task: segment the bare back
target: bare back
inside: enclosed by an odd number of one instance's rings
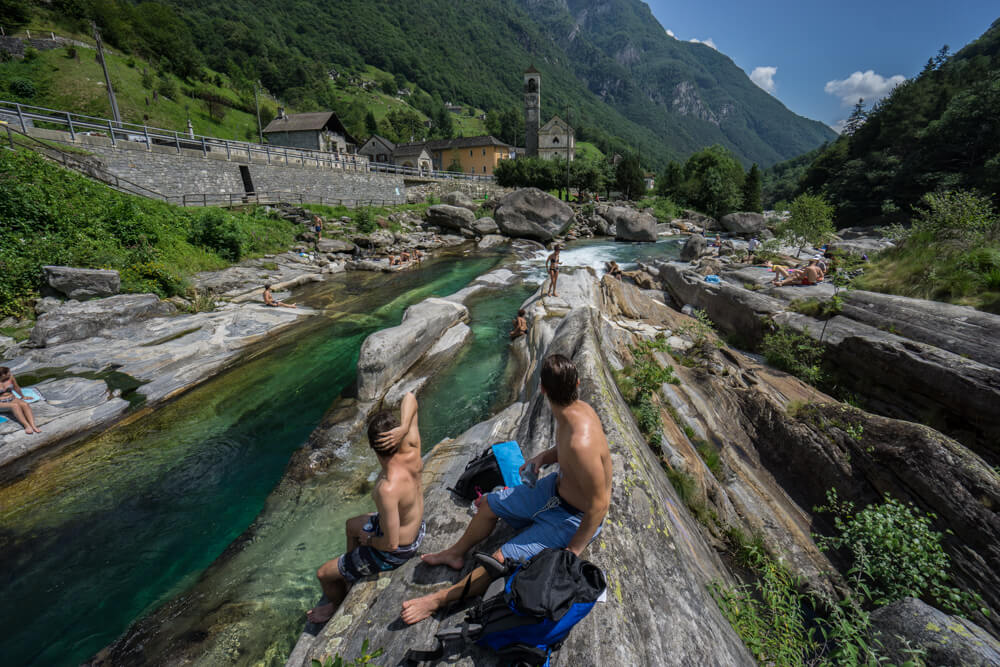
[[[578,399],[564,410],[565,424],[557,422],[556,443],[560,468],[560,478],[558,484],[558,493],[566,501],[577,508],[584,509],[591,507],[596,499],[609,500],[612,486],[612,464],[607,440],[599,417],[590,405]]]
[[[423,464],[421,452],[421,441],[418,426],[418,418],[414,416],[410,429],[400,444],[399,449],[388,462],[385,470],[380,476],[372,492],[373,498],[382,513],[390,506],[394,506],[399,516],[399,546],[409,545],[416,540],[423,518],[423,497],[421,476]]]

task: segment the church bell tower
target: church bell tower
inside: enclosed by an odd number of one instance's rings
[[[526,157],[538,157],[540,118],[540,73],[532,66],[524,72],[524,94],[525,126],[526,132],[525,141]]]

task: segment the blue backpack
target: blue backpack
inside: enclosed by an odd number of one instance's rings
[[[440,659],[445,653],[445,644],[458,639],[491,649],[507,664],[548,667],[551,654],[560,647],[573,627],[589,613],[606,588],[605,578],[601,570],[588,561],[580,559],[568,550],[545,549],[525,563],[501,564],[482,553],[476,556],[492,575],[506,575],[506,579],[497,579],[480,602],[470,609],[462,626],[436,634],[438,648],[432,651],[409,651],[401,664],[412,665],[420,661]]]

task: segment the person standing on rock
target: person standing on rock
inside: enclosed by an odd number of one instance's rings
[[[8,367],[0,367],[0,411],[10,411],[18,422],[23,426],[26,434],[42,433],[35,424],[32,410],[24,398],[24,393]]]
[[[317,242],[322,240],[322,235],[323,225],[322,220],[319,215],[314,215],[313,218],[314,231],[316,235]]]
[[[418,404],[413,392],[407,392],[402,401],[399,421],[391,411],[379,411],[368,423],[368,440],[380,463],[381,470],[372,492],[377,512],[358,516],[348,520],[346,526],[347,553],[322,565],[316,573],[328,602],[309,610],[307,617],[310,622],[324,623],[330,619],[346,596],[350,586],[361,579],[397,568],[415,556],[424,536],[421,442],[418,426]]]
[[[547,258],[546,267],[550,280],[549,290],[546,296],[558,296],[556,291],[559,269],[559,260],[561,248],[559,244],[555,244],[553,248],[553,253]]]
[[[524,484],[488,494],[460,539],[448,549],[420,557],[429,565],[444,565],[457,570],[463,568],[465,555],[471,548],[489,536],[501,518],[511,526],[523,530],[492,555],[498,561],[527,561],[545,548],[568,549],[578,556],[600,532],[610,504],[612,481],[612,462],[606,438],[599,417],[591,406],[578,398],[578,378],[576,366],[565,356],[554,354],[546,358],[541,371],[541,391],[546,396],[556,424],[556,445],[529,460],[521,467],[522,477],[531,472],[537,473],[543,466],[558,463],[561,470],[541,478],[532,486]],[[464,594],[481,595],[489,586],[489,577],[484,567],[478,567],[454,586],[402,603],[401,619],[408,624],[417,623],[447,605],[458,601]]]

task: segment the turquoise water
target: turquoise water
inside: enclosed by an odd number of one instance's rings
[[[38,466],[30,475],[0,490],[0,627],[4,628],[0,651],[6,664],[77,664],[115,639],[136,618],[190,586],[198,576],[252,522],[280,478],[292,452],[303,444],[332,401],[354,380],[358,348],[365,337],[377,329],[398,324],[405,307],[428,296],[450,294],[496,264],[498,256],[428,261],[420,271],[390,276],[354,273],[306,290],[298,299],[316,307],[329,304],[325,313],[265,354],[197,388],[140,420],[113,429]]]

